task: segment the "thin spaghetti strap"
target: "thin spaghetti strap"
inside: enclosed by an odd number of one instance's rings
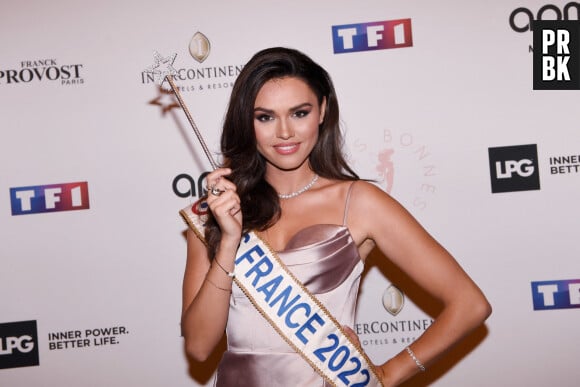
[[[346,224],[347,217],[348,213],[349,204],[351,192],[353,187],[356,182],[357,181],[352,181],[348,189],[345,202],[344,211],[343,221],[342,225],[345,226]]]

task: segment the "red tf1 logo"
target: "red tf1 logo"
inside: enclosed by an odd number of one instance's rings
[[[580,90],[580,21],[565,20],[547,21],[535,21],[533,25],[534,37],[533,70],[535,90]]]
[[[72,183],[66,183],[45,185],[10,188],[10,192],[12,215],[19,215],[76,210],[89,209],[88,182],[74,182]]]

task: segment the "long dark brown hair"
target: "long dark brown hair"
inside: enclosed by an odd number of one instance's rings
[[[279,198],[273,187],[265,180],[266,162],[262,155],[258,152],[254,127],[254,104],[258,93],[264,84],[273,79],[288,77],[298,78],[306,82],[317,97],[319,105],[326,99],[326,107],[324,121],[319,126],[319,138],[309,157],[309,164],[313,171],[322,177],[340,180],[359,180],[358,176],[348,165],[342,153],[343,140],[339,124],[339,109],[336,94],[331,78],[325,70],[302,52],[290,48],[277,47],[266,49],[256,53],[244,67],[234,84],[224,122],[221,140],[221,150],[224,160],[224,167],[232,168],[232,174],[228,177],[236,186],[241,202],[241,209],[243,216],[243,230],[265,230],[276,222],[281,214]],[[214,258],[221,236],[218,224],[210,214],[206,227],[206,237],[210,257]]]

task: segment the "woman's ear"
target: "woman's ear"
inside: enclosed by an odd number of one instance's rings
[[[320,105],[320,111],[319,124],[321,125],[324,121],[326,109],[326,97],[323,97],[322,101]]]

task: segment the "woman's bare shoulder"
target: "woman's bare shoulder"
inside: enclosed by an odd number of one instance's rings
[[[360,180],[355,182],[351,190],[349,208],[349,215],[348,220],[350,224],[367,238],[375,239],[377,229],[388,230],[403,224],[401,223],[416,222],[410,214],[399,202],[372,182]]]

